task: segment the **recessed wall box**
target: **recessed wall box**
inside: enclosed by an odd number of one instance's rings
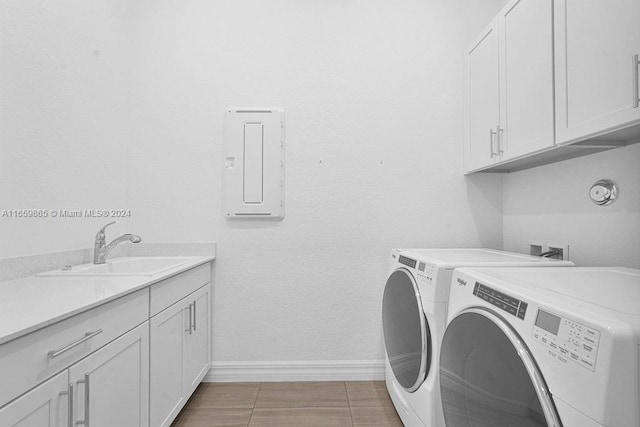
[[[535,256],[541,256],[542,253],[546,251],[545,246],[543,243],[535,241],[531,241],[529,242],[530,250],[530,255]]]
[[[616,183],[612,181],[607,179],[603,179],[598,181],[590,188],[589,193],[591,199],[596,205],[601,206],[605,206],[609,205],[615,201],[618,196],[618,189]]]
[[[231,109],[226,110],[225,131],[223,152],[223,204],[226,217],[236,219],[265,219],[282,220],[284,215],[284,110],[279,108],[259,109],[255,108]]]

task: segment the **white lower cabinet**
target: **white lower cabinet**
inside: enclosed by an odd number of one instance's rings
[[[0,427],[156,427],[170,424],[208,371],[211,357],[211,263],[206,263],[74,316],[0,345]]]
[[[145,322],[71,367],[69,371],[70,382],[74,387],[74,425],[83,425],[87,427],[109,427],[118,426],[141,427],[149,426],[149,331],[148,322]]]
[[[169,426],[209,369],[210,353],[210,285],[206,285],[160,312],[150,320],[150,357],[151,365],[150,388],[150,418],[151,426]]]
[[[179,412],[183,405],[185,400],[183,387],[185,358],[184,357],[185,325],[187,325],[187,312],[185,308],[185,303],[177,303],[150,319],[150,334],[151,338],[150,355],[151,366],[150,385],[150,420],[152,426],[160,426],[169,425]]]
[[[193,293],[189,298],[193,300],[192,305],[192,316],[193,320],[192,329],[185,342],[185,351],[186,355],[185,360],[185,389],[189,396],[199,384],[208,371],[210,364],[210,352],[211,346],[210,339],[211,335],[210,326],[210,309],[209,305],[210,297],[210,286],[208,285]]]
[[[70,409],[69,404],[69,393],[70,387],[68,379],[68,371],[65,370],[4,407],[0,411],[0,426],[13,427],[65,427],[70,425],[69,420]]]
[[[149,400],[149,331],[147,321],[77,363],[36,387],[19,398],[0,409],[0,426],[33,427],[63,427],[81,425],[88,427],[112,427],[116,426],[143,427],[149,426],[148,416]]]

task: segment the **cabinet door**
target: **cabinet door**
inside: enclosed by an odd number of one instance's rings
[[[0,426],[13,427],[68,427],[69,407],[69,390],[68,371],[65,370],[4,407],[0,411]]]
[[[556,56],[556,137],[558,143],[573,142],[640,122],[640,108],[633,105],[638,96],[636,84],[638,65],[632,63],[634,55],[640,54],[640,0],[556,0],[555,12]]]
[[[500,120],[499,91],[499,52],[497,19],[484,31],[468,53],[467,62],[468,66],[466,82],[467,114],[465,152],[465,170],[469,171],[489,165],[495,162],[498,158],[497,141],[495,133]]]
[[[149,401],[149,323],[145,322],[71,367],[69,371],[71,383],[75,385],[74,408],[74,421],[92,427],[111,427],[115,426],[148,427]]]
[[[499,141],[504,160],[532,153],[554,145],[554,110],[553,51],[553,0],[516,0],[509,3],[498,15],[500,35],[500,78],[501,112]]]
[[[185,342],[190,326],[187,307],[190,299],[186,298],[178,302],[151,318],[150,325],[150,426],[169,426],[180,411],[188,397],[184,390],[185,380],[184,366],[186,365],[185,356]]]
[[[192,322],[191,326],[192,332],[186,336],[185,375],[185,390],[189,396],[208,372],[210,365],[211,339],[210,302],[210,285],[207,285],[192,294],[188,298],[191,302]]]

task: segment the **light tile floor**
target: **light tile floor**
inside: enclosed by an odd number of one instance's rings
[[[172,426],[177,427],[244,426],[255,427],[269,426],[278,427],[315,427],[327,426],[333,427],[352,426],[403,427],[382,381],[364,381],[362,382],[280,382],[250,383],[202,383],[195,392]]]

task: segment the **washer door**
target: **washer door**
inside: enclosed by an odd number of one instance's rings
[[[528,349],[517,333],[499,316],[485,309],[473,308],[465,311],[451,321],[445,332],[441,349],[440,366],[440,387],[446,425],[452,427],[493,427],[508,426],[531,427],[548,426],[557,427],[561,425],[556,409],[544,380]]]
[[[428,324],[423,309],[418,288],[413,277],[407,269],[398,269],[389,276],[384,291],[382,316],[385,345],[388,359],[395,378],[402,387],[410,392],[417,390],[427,376],[431,360],[431,340]]]

